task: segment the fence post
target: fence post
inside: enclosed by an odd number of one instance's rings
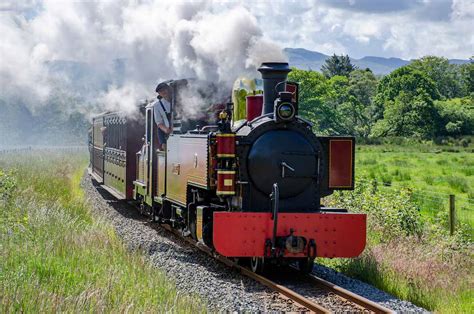
[[[455,208],[455,195],[449,195],[449,213],[450,231],[450,235],[453,235],[455,230],[455,221],[456,217]]]

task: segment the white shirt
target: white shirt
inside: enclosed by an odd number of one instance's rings
[[[167,117],[167,113],[170,113],[171,107],[170,103],[166,100],[166,99],[162,98],[156,100],[153,105],[154,107],[154,116],[155,122],[158,126],[161,122],[162,123],[168,128],[170,127],[170,122]],[[163,106],[165,108],[166,112],[163,109],[160,103],[160,99]]]

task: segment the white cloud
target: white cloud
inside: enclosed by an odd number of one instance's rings
[[[287,2],[279,1],[270,3],[261,1],[257,7],[249,5],[250,10],[257,16],[264,31],[273,39],[285,46],[313,49],[327,54],[338,53],[347,53],[355,57],[361,57],[367,55],[392,56],[410,59],[432,54],[453,58],[468,58],[474,53],[474,1],[468,0],[380,1],[355,0],[351,1],[332,1],[320,0],[316,1]],[[282,20],[286,27],[281,27]]]

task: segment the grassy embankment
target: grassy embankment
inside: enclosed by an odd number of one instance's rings
[[[158,271],[147,264],[140,252],[128,252],[107,222],[92,217],[79,185],[87,160],[86,154],[32,152],[25,156],[21,154],[7,154],[0,157],[0,312],[54,312],[58,311],[75,312],[79,311],[95,312],[150,311],[197,312],[204,310],[203,304],[195,297],[179,295],[174,286]]]
[[[364,212],[368,214],[368,243],[366,249],[360,258],[333,261],[325,260],[321,262],[353,277],[359,278],[401,298],[408,300],[435,312],[450,313],[474,313],[473,271],[474,267],[472,235],[469,228],[460,224],[454,236],[450,236],[446,227],[448,218],[447,208],[431,208],[428,202],[420,201],[415,191],[457,194],[469,197],[473,183],[472,169],[474,158],[468,148],[445,149],[428,144],[414,147],[392,145],[372,146],[362,146],[357,152],[356,171],[358,180],[355,191],[349,192],[337,193],[328,200],[331,204],[348,208],[352,211]],[[380,184],[375,187],[371,179],[375,178],[381,182],[390,183],[390,187]],[[472,216],[472,205],[464,210],[471,211],[460,217]],[[450,180],[468,183],[459,186]],[[472,222],[469,218],[465,218],[464,223]]]

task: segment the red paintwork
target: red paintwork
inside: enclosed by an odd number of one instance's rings
[[[353,144],[352,139],[330,139],[330,143],[329,156],[330,160],[329,165],[329,188],[350,188],[353,186],[353,182],[352,178],[353,174]]]
[[[294,231],[294,235],[304,237],[308,240],[313,238],[316,243],[317,257],[356,257],[364,251],[366,240],[366,214],[337,213],[279,213],[278,218],[277,236],[288,236],[291,227]],[[222,256],[239,257],[264,256],[265,240],[271,239],[273,230],[273,221],[270,213],[236,212],[214,212],[213,239],[215,248]],[[296,254],[286,253],[284,257],[301,257],[305,254]]]
[[[298,87],[297,85],[293,83],[288,83],[287,81],[286,88],[285,90],[288,92],[291,92],[293,94],[292,98],[292,102],[296,103],[298,101],[297,99],[298,91]]]
[[[251,121],[257,117],[261,115],[262,111],[263,103],[263,95],[252,95],[246,97],[246,105],[247,121]]]
[[[235,156],[235,134],[231,133],[218,133],[217,135],[216,133],[217,153],[217,157],[228,158],[236,157]]]
[[[235,193],[235,171],[221,170],[217,170],[217,187],[216,194],[219,195],[234,195]]]

